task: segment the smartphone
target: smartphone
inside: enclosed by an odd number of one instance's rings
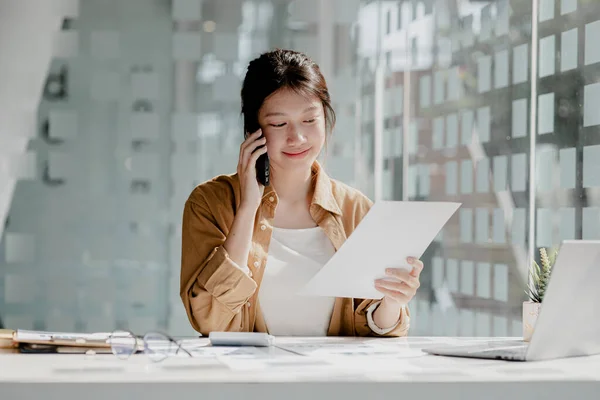
[[[256,164],[256,173],[258,182],[264,186],[268,186],[270,182],[270,172],[269,159],[267,153],[265,153],[258,157]],[[246,131],[245,137],[252,133],[257,131],[260,128],[257,121],[252,123],[247,123],[245,127]],[[258,147],[259,150],[262,146]]]

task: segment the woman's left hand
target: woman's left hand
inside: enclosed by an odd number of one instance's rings
[[[411,272],[400,268],[386,268],[386,274],[389,278],[375,280],[375,288],[385,295],[382,302],[399,307],[406,305],[415,295],[420,285],[419,276],[424,267],[423,263],[419,260],[413,257],[408,257],[407,262],[412,268]]]

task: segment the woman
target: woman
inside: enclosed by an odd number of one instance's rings
[[[411,300],[419,286],[419,275],[423,267],[421,262],[412,258],[406,261],[414,267],[410,273],[398,268],[387,269],[388,279],[372,282],[384,296],[381,301],[342,298],[306,297],[294,295],[327,261],[352,232],[373,203],[359,191],[328,177],[316,160],[334,126],[335,117],[326,83],[317,65],[304,54],[287,50],[276,50],[262,55],[249,64],[241,93],[245,130],[256,127],[241,145],[236,174],[216,177],[196,187],[186,202],[183,217],[181,295],[193,328],[205,335],[212,331],[257,331],[286,336],[369,336],[405,336],[409,326],[409,314],[406,304]],[[272,179],[266,187],[257,181],[256,163],[259,157],[267,152]]]

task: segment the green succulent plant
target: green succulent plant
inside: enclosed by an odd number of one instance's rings
[[[540,260],[541,266],[534,260],[529,270],[529,276],[528,289],[526,293],[532,302],[542,303],[550,278],[553,266],[559,251],[555,249],[549,257],[546,248],[540,248]]]

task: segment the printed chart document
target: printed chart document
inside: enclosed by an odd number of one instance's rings
[[[375,289],[374,280],[386,277],[385,269],[389,267],[402,268],[409,268],[406,258],[410,256],[420,258],[442,228],[459,207],[461,203],[443,202],[422,202],[378,201],[373,206],[344,244],[321,270],[299,291],[299,295],[342,297],[368,299],[381,299],[384,295]]]

